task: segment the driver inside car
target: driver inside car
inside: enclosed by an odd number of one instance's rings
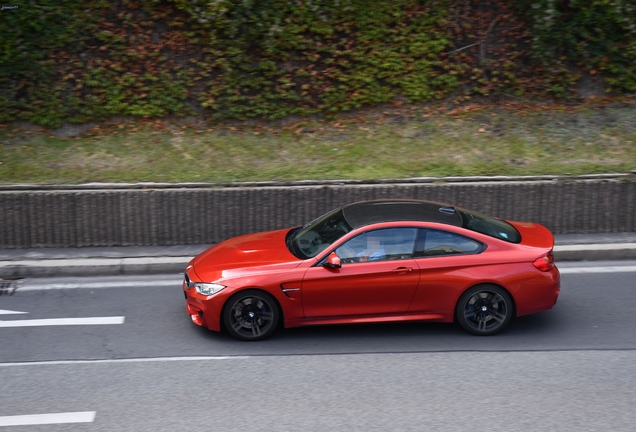
[[[367,244],[366,248],[362,251],[356,254],[359,262],[363,262],[379,260],[386,258],[386,254],[379,235],[373,233],[369,233],[367,240]]]

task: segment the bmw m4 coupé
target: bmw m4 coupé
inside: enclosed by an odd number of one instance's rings
[[[211,247],[194,258],[186,268],[183,286],[187,312],[195,324],[217,332],[225,329],[237,339],[252,341],[266,338],[279,326],[290,327],[325,324],[419,321],[457,322],[467,331],[476,335],[493,335],[504,329],[512,318],[551,309],[555,305],[560,289],[560,276],[553,257],[554,238],[548,229],[536,223],[507,221],[482,215],[464,209],[426,201],[400,199],[358,202],[334,210],[301,227],[245,235],[224,241]]]

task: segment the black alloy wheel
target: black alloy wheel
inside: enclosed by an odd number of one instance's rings
[[[225,326],[229,333],[235,338],[246,341],[255,341],[264,339],[271,335],[276,328],[279,318],[279,311],[277,303],[272,296],[264,292],[257,290],[246,290],[236,294],[229,299],[223,313],[223,318]]]
[[[514,308],[512,300],[509,294],[503,289],[495,285],[481,285],[470,288],[460,298],[456,307],[456,318],[460,325],[469,333],[482,336],[493,335],[504,329],[509,323],[512,318],[514,312]]]

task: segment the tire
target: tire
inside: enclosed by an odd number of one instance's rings
[[[223,320],[225,327],[230,334],[237,339],[247,341],[256,341],[264,339],[270,336],[276,328],[278,323],[280,314],[278,305],[276,301],[271,295],[259,290],[245,290],[234,295],[227,301],[226,306],[223,311]]]
[[[455,312],[457,321],[463,329],[472,334],[476,335],[485,336],[497,334],[501,331],[508,325],[512,318],[514,313],[514,307],[512,299],[506,290],[496,285],[479,285],[471,288],[462,294],[457,304]]]

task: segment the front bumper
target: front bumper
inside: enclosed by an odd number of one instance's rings
[[[193,323],[199,326],[207,328],[214,331],[221,331],[221,315],[223,300],[219,294],[211,296],[205,296],[200,294],[193,288],[188,288],[185,280],[182,285],[186,302],[186,311]]]

